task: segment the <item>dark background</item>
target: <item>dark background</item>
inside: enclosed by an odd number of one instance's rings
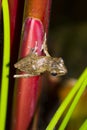
[[[87,28],[87,1],[85,0],[53,0],[52,3],[51,13],[50,20],[49,30],[48,45],[49,50],[52,55],[52,56],[56,56],[58,57],[62,56],[64,60],[68,70],[68,76],[77,78],[85,68],[87,65]]]

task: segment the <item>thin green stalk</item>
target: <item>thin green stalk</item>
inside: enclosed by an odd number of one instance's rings
[[[76,93],[80,87],[80,86],[84,80],[87,76],[87,68],[86,68],[82,75],[81,75],[79,79],[73,88],[65,99],[62,103],[61,105],[56,112],[48,125],[46,129],[47,130],[53,130],[55,126],[59,120],[66,108],[73,98]]]
[[[8,66],[10,62],[10,27],[9,16],[8,1],[6,0],[2,0],[2,4],[3,16],[3,20],[4,24],[3,22],[4,28],[4,42],[3,49],[4,47],[3,52],[3,59],[2,74],[1,89],[1,97],[0,101],[1,99],[0,103],[1,101],[0,110],[0,130],[5,130],[6,113],[7,109],[7,103],[8,91],[9,77],[8,79],[9,73],[9,66]]]
[[[79,129],[80,130],[87,130],[87,118],[85,121]]]
[[[87,83],[87,77],[86,77],[83,82],[82,85],[81,85],[79,90],[78,91],[78,92],[75,97],[68,111],[61,124],[59,128],[57,129],[60,130],[64,130],[67,125],[70,118],[79,100],[82,94],[86,87]]]

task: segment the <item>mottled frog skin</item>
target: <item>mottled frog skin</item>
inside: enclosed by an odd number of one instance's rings
[[[25,72],[26,73],[15,75],[14,74],[14,78],[26,77],[30,77],[40,75],[47,71],[52,75],[55,76],[59,76],[64,75],[67,71],[66,66],[65,68],[64,62],[62,58],[57,58],[51,57],[49,53],[48,52],[46,42],[46,35],[45,33],[44,40],[42,46],[41,51],[44,51],[45,55],[46,56],[38,56],[37,53],[37,44],[34,49],[31,49],[31,51],[29,55],[20,60],[15,64],[14,63],[14,67],[20,70],[21,71]]]

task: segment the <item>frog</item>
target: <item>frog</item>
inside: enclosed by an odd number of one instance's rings
[[[43,43],[40,51],[43,51],[44,53],[44,55],[39,56],[37,53],[38,46],[37,45],[37,41],[35,47],[36,48],[31,48],[30,54],[29,54],[20,60],[16,63],[15,62],[14,67],[23,72],[25,73],[20,74],[16,74],[12,77],[17,78],[25,78],[29,77],[38,76],[44,74],[45,72],[49,72],[52,76],[61,76],[66,74],[67,72],[67,70],[65,66],[64,61],[61,57],[57,58],[58,57],[53,57],[49,54],[46,42],[46,32],[44,35]]]

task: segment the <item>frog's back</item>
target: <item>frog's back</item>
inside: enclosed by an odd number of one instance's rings
[[[32,57],[28,55],[29,56],[27,56],[20,60],[15,64],[14,63],[14,67],[22,71],[25,71],[26,73],[27,69],[28,69],[28,71],[32,64],[33,59],[34,61],[35,56],[33,57],[32,55]]]
[[[13,66],[21,71],[28,73],[43,73],[47,68],[46,69],[47,65],[47,60],[48,62],[47,57],[43,56],[31,55],[33,56],[27,56],[19,61]]]

